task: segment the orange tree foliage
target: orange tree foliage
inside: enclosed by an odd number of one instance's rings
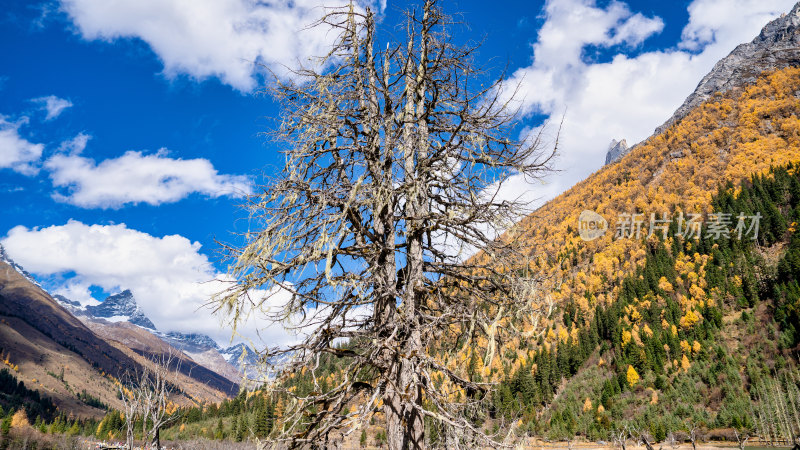
[[[531,332],[528,340],[516,338],[505,340],[495,352],[503,358],[491,360],[485,367],[475,353],[484,352],[489,343],[479,339],[472,348],[464,348],[447,363],[449,368],[472,379],[477,372],[481,380],[498,381],[533,360],[539,348],[552,351],[569,335],[578,335],[574,324],[580,315],[584,324],[589,324],[597,306],[608,307],[618,298],[622,280],[644,264],[647,250],[642,239],[615,239],[615,226],[619,214],[644,214],[643,233],[647,234],[651,214],[669,213],[673,219],[680,213],[710,213],[711,201],[719,186],[730,182],[736,185],[745,178],[800,159],[800,120],[796,115],[798,100],[795,94],[800,88],[800,67],[765,73],[752,85],[715,95],[664,132],[639,144],[618,162],[604,167],[543,206],[521,221],[504,239],[521,239],[529,249],[529,271],[544,276],[545,282],[537,296],[551,305],[549,317],[536,319],[536,334],[524,317],[517,318],[516,328]],[[676,272],[686,276],[685,286],[662,285],[667,294],[679,289],[686,293],[679,296],[683,317],[676,323],[661,322],[676,335],[677,329],[690,329],[703,320],[700,310],[713,299],[704,290],[704,261],[698,254],[677,254]],[[609,229],[602,237],[590,242],[582,241],[577,232],[578,215],[585,209],[594,210],[608,221]],[[634,331],[636,312],[625,316],[627,334],[633,341],[639,337],[638,328]],[[662,298],[639,299],[643,308]],[[562,322],[558,310],[571,316]],[[503,320],[499,327],[510,327],[509,321]],[[668,237],[665,243],[669,247],[672,239]]]
[[[601,169],[521,222],[512,233],[525,239],[530,251],[530,270],[548,276],[539,298],[558,301],[541,334],[532,340],[509,340],[499,349],[504,361],[485,375],[501,382],[494,397],[494,416],[511,420],[519,415],[530,433],[551,433],[555,437],[575,436],[577,401],[569,402],[569,385],[577,385],[582,398],[596,399],[605,411],[583,432],[595,437],[607,438],[613,422],[625,418],[627,409],[615,405],[615,397],[634,406],[632,396],[619,394],[633,385],[628,376],[635,374],[644,385],[655,390],[646,405],[676,405],[688,390],[701,407],[709,398],[698,393],[717,387],[720,379],[698,390],[692,377],[724,369],[726,383],[718,415],[709,417],[719,427],[749,426],[746,387],[741,380],[738,366],[725,356],[724,343],[719,342],[723,310],[752,307],[759,297],[754,264],[747,242],[717,241],[706,237],[708,217],[704,217],[703,240],[673,238],[672,228],[664,239],[614,239],[614,223],[619,213],[709,213],[713,211],[732,213],[761,211],[766,213],[758,243],[769,246],[797,230],[796,212],[783,229],[777,216],[792,210],[781,207],[787,190],[793,191],[791,208],[800,203],[800,181],[787,182],[800,171],[792,162],[800,161],[799,121],[794,112],[800,104],[794,93],[800,91],[800,69],[791,68],[763,75],[754,85],[714,97],[662,134],[643,142],[618,163]],[[777,273],[784,273],[776,294],[781,300],[776,315],[790,348],[800,342],[800,291],[795,280],[800,278],[800,257],[785,257]],[[595,210],[609,221],[609,233],[593,242],[583,242],[577,234],[577,218],[583,209]],[[582,365],[599,346],[603,365]],[[602,389],[587,390],[592,384],[584,375],[594,370],[594,379],[604,379]],[[764,188],[767,179],[783,180],[782,188]],[[679,390],[669,388],[672,382],[689,383]],[[665,412],[640,404],[659,417]],[[577,383],[560,383],[575,375]]]
[[[641,239],[613,239],[618,213],[644,213],[645,234],[650,214],[706,213],[711,211],[711,199],[720,185],[730,182],[736,183],[754,173],[764,173],[772,166],[784,165],[800,159],[800,120],[796,115],[798,100],[795,94],[800,88],[800,68],[789,68],[765,74],[753,85],[714,96],[663,133],[652,137],[637,146],[617,163],[606,166],[543,206],[518,224],[514,233],[526,241],[532,259],[531,268],[547,275],[549,285],[544,289],[559,303],[574,302],[574,314],[582,314],[588,320],[597,304],[611,304],[618,294],[619,281],[642,264],[646,253]],[[594,210],[609,221],[609,229],[605,235],[591,242],[581,240],[577,232],[578,215],[585,209]],[[704,299],[693,296],[683,302],[685,320],[677,326],[691,327],[701,319],[695,305]],[[705,262],[693,261],[692,256],[681,256],[679,272],[693,273],[692,279],[703,280],[702,266]],[[702,285],[689,285],[690,292],[702,295]],[[554,346],[559,335],[557,331],[548,343]],[[509,344],[502,352],[519,350]],[[551,320],[548,324],[558,328],[557,321]]]

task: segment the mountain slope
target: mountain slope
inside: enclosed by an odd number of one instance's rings
[[[183,352],[183,358],[190,361],[189,365],[198,364],[236,384],[240,383],[246,372],[244,366],[239,367],[239,360],[231,360],[213,339],[205,335],[196,333],[188,334],[173,332],[161,333],[139,307],[130,289],[117,294],[110,295],[98,305],[89,305],[85,306],[59,295],[54,296],[60,305],[70,312],[92,330],[106,339],[117,341],[129,348],[138,351],[149,352],[165,346],[174,349],[176,353]],[[234,394],[238,391],[231,384],[213,377],[207,380],[215,389]]]
[[[32,283],[6,262],[0,262],[0,331],[0,346],[6,351],[10,361],[20,368],[22,378],[32,386],[38,386],[53,396],[56,401],[78,412],[92,413],[76,403],[75,396],[80,390],[71,392],[67,386],[79,387],[108,404],[115,404],[114,388],[111,379],[119,376],[129,370],[134,371],[140,366],[125,354],[98,337],[78,320],[60,306],[44,291]],[[61,374],[63,369],[64,375],[56,377],[47,374]],[[108,378],[101,374],[109,374],[112,378]]]
[[[723,93],[753,84],[763,72],[785,68],[800,66],[800,2],[790,12],[768,23],[751,42],[740,44],[728,56],[717,62],[711,71],[705,75],[696,88],[685,100],[669,119],[656,129],[653,136],[661,134],[696,108],[716,94]],[[605,164],[613,163],[639,145],[621,147],[614,140],[607,151]]]
[[[170,350],[166,344],[142,328],[131,324],[97,323],[86,325],[63,307],[45,291],[25,276],[25,272],[6,257],[0,264],[0,345],[6,364],[15,370],[17,378],[29,385],[44,392],[65,410],[84,415],[97,415],[100,411],[77,399],[83,392],[109,406],[118,407],[115,382],[126,373],[140,372],[152,356]],[[199,365],[184,354],[179,368],[184,374],[177,388],[183,393],[175,400],[180,404],[209,400],[218,401],[236,394],[238,390],[238,384]],[[115,340],[120,336],[132,337],[127,343],[131,348]],[[114,329],[103,338],[97,333]]]
[[[787,187],[768,187],[772,178],[790,179],[797,171],[796,165],[785,174],[769,169],[800,161],[800,68],[790,67],[762,74],[755,83],[715,94],[662,132],[641,143],[616,164],[607,166],[553,200],[522,221],[513,232],[529,247],[529,270],[543,277],[542,293],[531,299],[532,311],[542,307],[546,315],[523,318],[516,324],[529,338],[498,334],[501,358],[485,359],[487,342],[455,356],[449,367],[467,376],[501,382],[493,398],[492,420],[522,418],[528,433],[557,439],[581,434],[591,439],[609,439],[611,430],[626,425],[641,430],[653,423],[650,435],[693,428],[745,427],[754,432],[758,421],[772,421],[773,397],[762,392],[796,392],[798,371],[792,351],[797,303],[799,287],[771,288],[799,217]],[[757,246],[709,240],[704,227],[699,240],[677,238],[674,222],[664,238],[647,238],[651,212],[659,220],[665,212],[675,222],[679,214],[699,213],[708,222],[712,212],[731,214],[733,229],[738,213],[761,214],[764,222]],[[587,242],[579,236],[579,216],[583,210],[592,210],[607,220],[610,228],[602,237]],[[642,214],[642,234],[632,236],[617,236],[625,214]]]

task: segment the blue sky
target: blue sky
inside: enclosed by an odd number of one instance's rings
[[[330,36],[314,30],[299,31],[319,14],[318,5],[337,1],[304,0],[261,3],[248,0],[87,0],[35,1],[9,0],[0,11],[0,183],[0,240],[12,257],[43,280],[48,289],[86,303],[129,287],[160,330],[203,331],[224,342],[230,333],[219,330],[219,320],[200,308],[213,285],[200,282],[219,277],[225,268],[217,261],[215,239],[225,240],[247,225],[236,203],[259,181],[260,173],[274,171],[282,162],[276,146],[260,134],[274,126],[278,105],[259,92],[265,80],[255,61],[276,70],[323,51]],[[496,74],[505,67],[514,83],[520,83],[521,133],[536,131],[544,118],[565,116],[558,167],[562,171],[542,184],[511,183],[507,194],[545,201],[601,167],[609,141],[624,138],[631,144],[645,138],[673,112],[715,62],[740,43],[751,40],[766,22],[791,9],[792,0],[702,0],[669,2],[572,0],[487,2],[441,2],[447,12],[460,12],[466,26],[456,31],[456,40],[485,40],[477,62]],[[391,1],[373,4],[380,12],[381,27],[399,37],[400,10],[419,3]],[[287,339],[281,329],[274,327],[261,336],[270,343]],[[253,339],[257,324],[242,333]]]

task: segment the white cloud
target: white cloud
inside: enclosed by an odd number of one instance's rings
[[[35,175],[38,171],[36,164],[41,157],[44,147],[42,143],[33,143],[20,136],[19,131],[20,127],[28,123],[28,118],[24,117],[16,122],[8,122],[4,116],[0,115],[0,169],[7,168],[26,175]]]
[[[795,0],[696,0],[688,6],[690,19],[676,48],[627,56],[631,48],[663,28],[661,18],[648,18],[630,11],[625,4],[613,0],[606,8],[597,7],[594,0],[549,0],[544,9],[545,21],[533,46],[533,61],[531,65],[517,70],[510,80],[512,86],[519,82],[520,107],[524,113],[538,112],[547,116],[557,125],[566,111],[559,142],[558,175],[550,178],[547,186],[532,186],[521,180],[512,180],[503,196],[516,197],[526,190],[528,195],[551,199],[602,166],[610,140],[625,138],[632,144],[649,137],[655,128],[667,120],[714,64],[741,43],[751,41],[768,21],[791,9]],[[624,44],[609,62],[591,63],[581,58],[588,45],[611,48],[619,44]]]
[[[32,102],[40,104],[42,109],[46,111],[45,122],[56,118],[66,109],[73,106],[73,103],[69,100],[60,98],[53,95],[36,98],[31,100]]]
[[[61,0],[62,7],[67,13],[84,39],[112,41],[119,38],[138,38],[147,43],[163,62],[165,74],[169,77],[185,74],[200,80],[210,77],[218,77],[222,82],[242,91],[251,91],[256,85],[255,73],[260,63],[279,74],[287,74],[286,66],[295,67],[298,61],[306,63],[309,57],[324,55],[335,34],[324,28],[307,28],[323,15],[326,7],[347,5],[346,1],[300,0],[281,0],[270,2],[247,0]]]
[[[210,197],[239,196],[250,192],[251,186],[247,177],[219,174],[210,161],[203,159],[188,160],[168,158],[163,150],[156,154],[146,155],[137,151],[129,151],[117,158],[105,160],[99,163],[91,159],[73,154],[57,154],[45,161],[44,166],[49,172],[54,186],[64,188],[64,191],[53,194],[56,200],[87,208],[116,208],[127,204],[147,203],[153,205],[178,201],[193,193],[199,193]],[[72,147],[79,148],[86,143],[80,135],[73,140]]]
[[[200,250],[200,244],[179,235],[155,236],[129,228],[125,224],[113,225],[88,225],[78,221],[71,220],[64,225],[30,229],[23,226],[12,228],[0,242],[12,258],[27,270],[39,276],[48,277],[47,285],[55,292],[84,304],[95,303],[88,289],[93,285],[113,293],[129,288],[143,311],[161,331],[199,332],[209,335],[224,346],[231,338],[231,330],[220,326],[221,318],[213,314],[211,309],[205,306],[213,294],[224,288],[227,277],[216,270]],[[273,345],[286,343],[293,338],[280,326],[266,326],[261,315],[256,314],[239,329],[242,338],[258,343]],[[286,295],[274,295],[267,301],[276,308],[286,302]]]
[[[57,150],[60,152],[69,155],[80,155],[83,151],[91,138],[91,136],[85,133],[81,132],[73,138],[62,142]]]

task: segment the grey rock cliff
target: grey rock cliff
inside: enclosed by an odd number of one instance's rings
[[[780,69],[791,66],[800,66],[800,3],[797,3],[792,10],[767,24],[753,41],[739,45],[727,56],[718,62],[714,67],[700,82],[695,90],[666,122],[655,130],[655,134],[659,134],[684,117],[694,108],[718,92],[723,92],[752,83],[766,70]]]
[[[605,164],[607,165],[616,161],[629,152],[631,148],[628,145],[625,139],[619,140],[621,141],[612,140],[609,145],[608,150],[606,155]]]

